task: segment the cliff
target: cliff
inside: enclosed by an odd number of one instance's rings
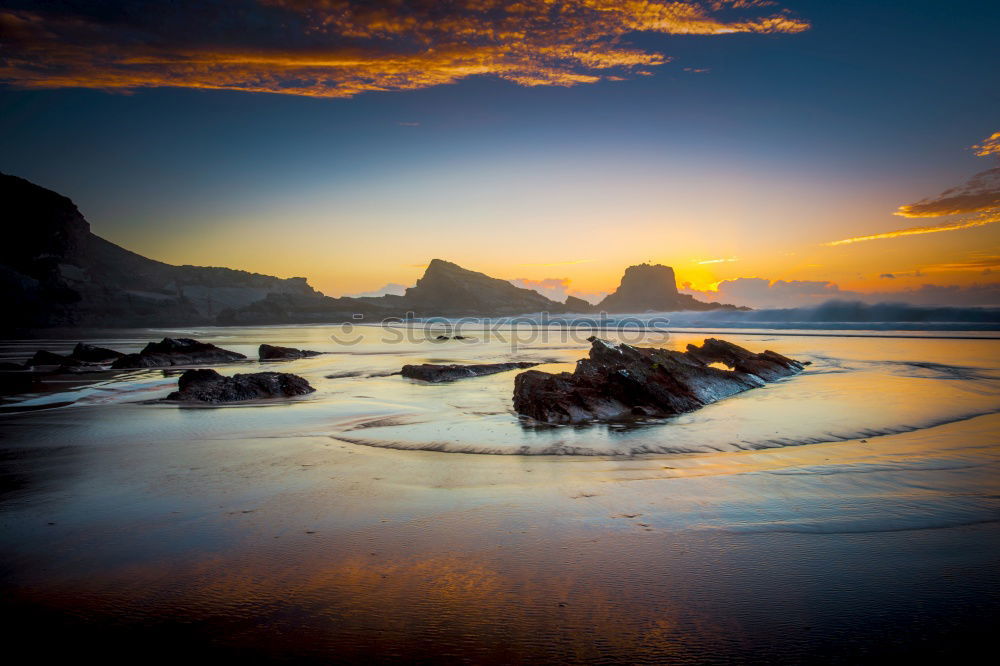
[[[702,311],[724,309],[732,310],[741,309],[733,305],[714,303],[705,303],[685,294],[680,294],[677,290],[674,271],[671,267],[662,265],[639,264],[627,268],[616,291],[605,298],[596,306],[597,310],[612,313],[641,313],[649,311],[661,312],[682,311]]]
[[[0,207],[3,211],[5,243],[0,244],[0,292],[7,307],[6,328],[23,328],[57,326],[167,326],[215,323],[217,316],[226,309],[241,308],[274,294],[307,297],[322,296],[308,285],[305,278],[281,278],[219,267],[175,266],[152,260],[127,250],[92,233],[89,224],[70,199],[20,178],[0,173]]]
[[[491,316],[514,315],[544,311],[553,312],[566,312],[566,305],[549,299],[535,291],[514,286],[510,282],[463,268],[454,263],[434,258],[414,287],[408,288],[402,297],[397,297],[398,303],[420,315],[484,315]]]
[[[418,317],[441,316],[512,316],[546,311],[550,313],[628,312],[729,309],[735,306],[703,303],[677,291],[673,270],[666,266],[629,266],[617,291],[596,306],[571,296],[562,304],[538,293],[440,259],[433,259],[420,279],[401,296],[330,298],[311,288],[304,277],[282,278],[219,267],[174,266],[138,255],[92,233],[89,224],[70,199],[17,177],[0,174],[0,208],[4,214],[5,243],[0,244],[0,293],[7,308],[4,328],[184,326],[198,325],[367,322],[414,313]]]

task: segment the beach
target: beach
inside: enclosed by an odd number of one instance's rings
[[[893,657],[961,654],[986,645],[1000,604],[1000,340],[919,332],[799,335],[792,331],[648,334],[639,344],[678,349],[711,336],[813,362],[802,374],[665,421],[553,428],[523,423],[509,406],[515,371],[434,386],[394,375],[404,363],[533,361],[544,371],[570,370],[589,345],[555,336],[512,344],[472,333],[469,340],[438,341],[418,333],[392,343],[378,327],[355,327],[359,342],[345,345],[332,326],[106,331],[84,340],[128,352],[164,335],[192,337],[255,357],[260,342],[328,352],[312,359],[215,367],[224,374],[275,369],[302,375],[317,393],[281,402],[207,408],[158,403],[175,386],[179,371],[155,369],[62,378],[0,404],[0,444],[3,605],[14,630],[44,623],[64,639],[34,645],[42,655],[93,643],[120,657],[139,644],[165,659],[197,650],[209,655],[332,662],[591,663],[856,663]],[[4,359],[24,359],[37,347],[63,351],[78,340],[6,341],[0,347]]]

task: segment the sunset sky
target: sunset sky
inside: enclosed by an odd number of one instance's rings
[[[303,276],[329,296],[374,292],[388,284],[411,285],[436,256],[564,298],[567,292],[593,300],[615,288],[625,266],[646,261],[671,265],[698,297],[742,299],[755,306],[862,293],[902,292],[901,298],[989,304],[1000,279],[1000,3],[977,1],[733,0],[670,3],[638,0],[395,2],[236,0],[161,2],[0,1],[0,169],[72,197],[98,234],[141,254],[170,263],[226,266],[281,276]]]

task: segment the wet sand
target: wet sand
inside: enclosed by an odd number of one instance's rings
[[[436,431],[435,442],[484,436],[467,430],[472,418],[514,375],[469,380],[442,390],[385,377],[321,380],[331,367],[375,372],[400,360],[394,354],[334,355],[284,365],[289,371],[313,372],[320,395],[315,399],[281,405],[220,410],[166,408],[134,401],[166,392],[175,378],[141,372],[124,382],[78,391],[75,406],[0,415],[3,610],[15,642],[24,641],[39,658],[98,650],[108,659],[176,660],[194,652],[207,658],[431,663],[856,663],[933,655],[955,658],[987,644],[1000,609],[1000,418],[994,377],[999,342],[917,341],[911,349],[826,340],[803,343],[835,360],[820,367],[810,395],[834,414],[843,406],[876,402],[886,388],[948,400],[944,424],[925,426],[907,412],[897,424],[910,430],[877,436],[831,438],[829,442],[717,451],[600,455],[610,441],[648,439],[675,425],[706,435],[752,419],[752,411],[786,399],[772,391],[690,415],[690,420],[617,434],[594,430],[591,455],[476,455],[433,450],[402,450],[345,441],[345,432],[411,429],[405,422],[386,426],[386,414],[407,414]],[[518,431],[499,424],[504,414],[488,414],[489,446]],[[884,362],[923,357],[925,377],[908,364],[902,374]],[[766,346],[800,355],[809,351],[777,336]],[[462,354],[437,347],[412,358],[457,358]],[[885,411],[907,401],[884,393]],[[272,335],[278,345],[300,341],[285,333]],[[872,383],[871,359],[887,383]],[[791,414],[781,430],[805,427]],[[551,346],[536,353],[580,355]],[[395,380],[393,393],[369,390]]]

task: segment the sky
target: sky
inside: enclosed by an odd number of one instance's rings
[[[76,202],[97,234],[143,255],[175,264],[218,265],[285,277],[303,276],[329,296],[397,291],[414,283],[435,256],[563,298],[569,294],[595,300],[616,287],[625,267],[642,261],[672,265],[683,289],[702,298],[752,305],[796,305],[832,297],[1000,305],[1000,15],[1000,3],[976,1],[732,0],[665,2],[638,0],[391,2],[252,0],[94,2],[0,0],[0,169],[65,194]]]

